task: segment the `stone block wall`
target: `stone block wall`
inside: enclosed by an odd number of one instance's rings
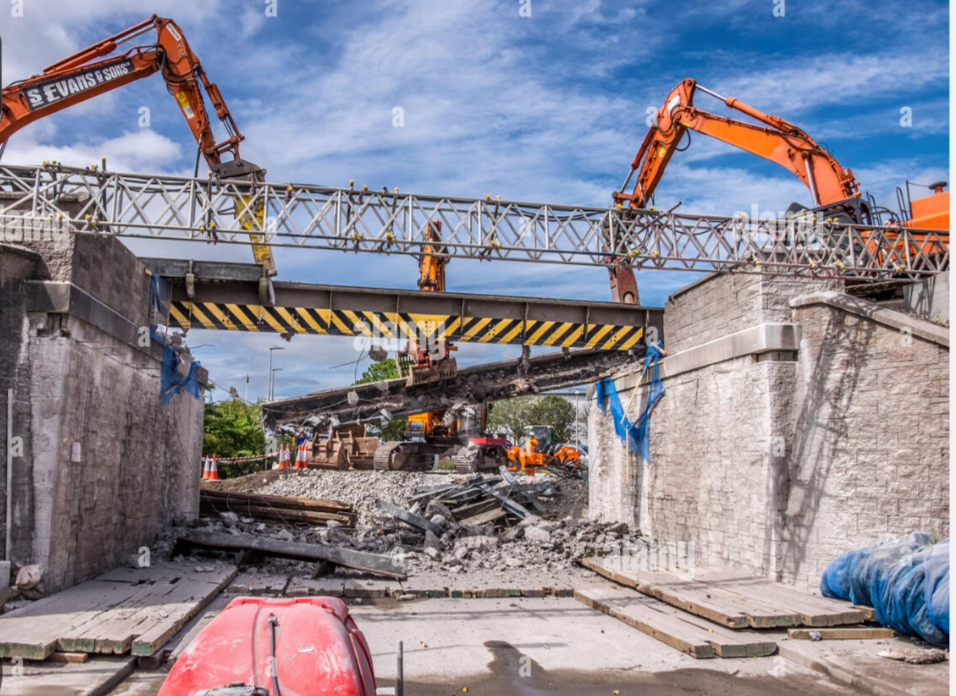
[[[47,590],[56,590],[81,582],[126,562],[126,556],[153,542],[160,529],[175,518],[197,515],[203,415],[203,401],[182,393],[165,405],[160,404],[160,362],[156,348],[146,350],[117,336],[116,325],[146,326],[148,314],[149,279],[142,264],[119,241],[111,237],[78,234],[54,247],[38,243],[31,268],[11,261],[19,255],[0,245],[1,290],[16,301],[4,305],[3,323],[14,328],[0,336],[1,381],[14,386],[14,433],[24,438],[24,456],[14,460],[14,488],[12,560],[19,564],[39,563],[44,567]],[[107,326],[69,312],[33,312],[23,296],[30,281],[70,282],[89,296],[86,301],[103,305],[121,315]],[[5,415],[8,392],[0,394]],[[6,429],[1,434],[6,449]],[[6,357],[17,353],[16,362]]]
[[[652,413],[649,462],[625,450],[610,421],[593,402],[589,417],[591,480],[589,502],[592,516],[629,523],[652,541],[690,543],[697,565],[739,567],[802,587],[815,586],[825,565],[840,552],[892,535],[903,535],[918,529],[948,536],[948,348],[824,304],[791,309],[790,298],[835,287],[832,282],[753,276],[714,276],[669,298],[665,312],[665,340],[669,356],[760,324],[793,322],[800,332],[799,350],[739,356],[664,378],[666,394]],[[621,374],[616,379],[622,404],[631,398],[630,381]],[[629,412],[632,420],[642,411],[647,387],[640,388]]]
[[[795,309],[794,318],[802,327],[801,356],[793,388],[788,452],[788,494],[782,523],[780,571],[786,580],[802,585],[814,585],[831,559],[847,549],[915,531],[924,531],[944,538],[949,536],[949,350],[932,342],[823,304]]]

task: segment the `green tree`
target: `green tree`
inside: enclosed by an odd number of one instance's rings
[[[502,430],[514,442],[519,442],[526,426],[539,425],[551,425],[554,431],[554,442],[566,442],[570,440],[575,417],[573,405],[563,397],[552,395],[543,396],[524,396],[494,403],[488,416],[488,428],[493,431]]]
[[[204,413],[203,456],[210,456],[214,454],[221,458],[243,457],[259,455],[264,452],[266,440],[262,425],[259,405],[233,400],[205,404]],[[261,462],[251,462],[223,465],[219,471],[221,477],[239,476],[254,472],[261,468]]]
[[[373,363],[365,370],[360,378],[356,381],[356,385],[378,382],[397,378],[400,376],[394,359],[389,358],[381,362]],[[370,423],[368,427],[369,434],[373,436],[377,435],[385,441],[394,441],[403,439],[406,428],[406,418],[393,418],[384,426],[379,423]]]

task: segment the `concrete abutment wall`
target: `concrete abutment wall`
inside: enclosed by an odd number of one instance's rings
[[[177,517],[194,517],[198,510],[203,401],[181,393],[165,406],[160,403],[161,347],[155,344],[144,347],[138,339],[148,324],[149,280],[144,267],[117,239],[102,235],[73,234],[21,240],[17,245],[0,245],[0,393],[3,452],[7,452],[7,389],[13,389],[13,435],[23,443],[22,455],[13,458],[13,518],[10,554],[16,564],[40,563],[47,592],[79,583],[126,562],[128,555],[152,543],[163,526]],[[5,507],[5,477],[0,476],[0,506]],[[4,540],[5,522],[0,515],[0,545]]]
[[[836,555],[854,547],[917,530],[949,536],[948,483],[948,330],[844,295],[834,282],[754,276],[711,276],[669,298],[664,316],[668,356],[660,369],[666,393],[651,415],[649,462],[625,449],[609,419],[593,401],[589,417],[591,449],[590,514],[638,527],[648,540],[689,546],[696,565],[737,567],[802,587],[815,587],[824,568]],[[639,373],[616,374],[615,383],[623,405],[631,398]],[[633,421],[642,410],[647,390],[645,379],[628,413]]]

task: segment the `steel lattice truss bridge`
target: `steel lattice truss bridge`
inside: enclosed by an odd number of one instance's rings
[[[421,254],[427,222],[442,222],[442,253],[451,258],[632,268],[708,272],[756,272],[813,277],[918,278],[948,270],[948,231],[836,224],[828,221],[733,218],[657,211],[514,202],[495,199],[428,196],[394,191],[182,177],[129,174],[48,164],[40,167],[0,166],[0,219],[6,236],[83,231],[126,237],[250,245],[265,242],[274,247],[413,255]]]

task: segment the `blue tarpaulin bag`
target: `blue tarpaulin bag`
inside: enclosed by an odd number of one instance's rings
[[[930,536],[923,533],[914,533],[903,539],[893,540],[846,552],[830,563],[821,578],[820,587],[823,596],[851,601],[856,605],[874,607],[877,622],[902,634],[917,635],[937,646],[948,646],[948,614],[949,540],[932,545]]]

